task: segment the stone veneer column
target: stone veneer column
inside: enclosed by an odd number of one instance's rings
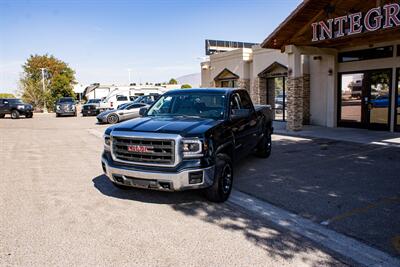
[[[303,93],[303,125],[309,125],[310,123],[310,115],[311,117],[310,108],[310,74],[303,74],[303,89],[302,87]]]
[[[250,79],[238,79],[237,82],[237,87],[243,89],[247,90],[249,94],[251,93],[250,90]]]
[[[303,117],[303,77],[288,77],[286,90],[287,104],[287,130],[298,131],[302,129]]]
[[[265,105],[267,104],[267,79],[258,77],[259,83],[259,98],[260,104]]]

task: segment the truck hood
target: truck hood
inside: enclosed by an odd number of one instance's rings
[[[216,126],[223,122],[220,120],[216,120],[204,118],[180,117],[143,117],[131,120],[130,120],[113,127],[113,128],[109,130],[116,131],[121,131],[144,132],[160,133],[179,134],[182,136],[198,136],[203,134],[211,128]]]

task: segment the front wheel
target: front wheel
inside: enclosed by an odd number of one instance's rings
[[[263,158],[267,158],[270,156],[272,148],[272,136],[271,138],[272,132],[270,128],[267,128],[265,131],[264,135],[260,141],[256,148],[256,155],[259,157]]]
[[[214,202],[223,202],[227,200],[231,192],[233,183],[233,169],[231,159],[227,155],[221,154],[217,156],[216,166],[215,168],[214,181],[213,185],[205,190],[205,194],[208,200]]]
[[[11,113],[11,118],[14,119],[18,119],[20,115],[18,111],[17,110],[13,110]]]
[[[119,120],[118,116],[114,114],[112,114],[108,116],[107,121],[109,124],[114,124],[118,122]]]

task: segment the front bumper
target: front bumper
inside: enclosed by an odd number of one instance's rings
[[[59,110],[55,112],[57,113],[56,114],[64,116],[73,115],[77,114],[76,113],[75,109],[74,111],[63,111]]]
[[[102,116],[100,117],[98,116],[96,117],[99,124],[106,123],[107,123],[107,117],[106,116]]]
[[[86,116],[97,116],[100,112],[100,110],[96,109],[94,110],[82,110],[82,114]]]
[[[174,172],[161,172],[137,169],[136,167],[116,165],[104,156],[102,158],[102,166],[104,172],[112,182],[127,186],[158,190],[173,191],[180,191],[192,189],[197,189],[210,187],[213,183],[214,179],[214,171],[215,167],[213,166],[205,168],[195,168],[185,169]],[[196,184],[192,182],[196,180]]]

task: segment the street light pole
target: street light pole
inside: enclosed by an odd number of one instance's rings
[[[44,76],[44,70],[47,68],[39,68],[41,69],[42,79],[43,93],[45,94],[46,92]],[[43,112],[45,113],[49,113],[48,112],[46,104],[46,99],[44,95],[44,108]]]
[[[131,84],[131,73],[132,69],[128,69],[129,85]]]

